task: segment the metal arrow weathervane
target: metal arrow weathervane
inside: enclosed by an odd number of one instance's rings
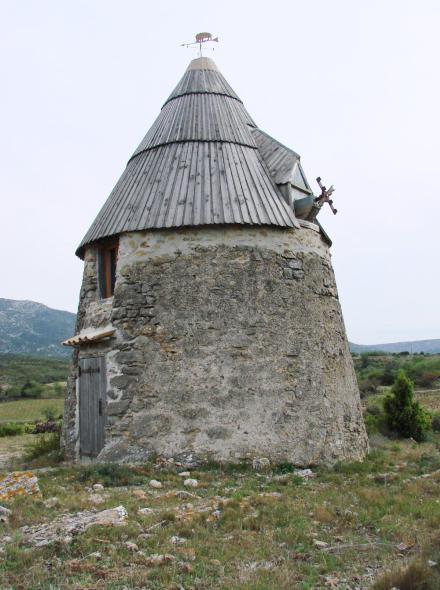
[[[213,37],[212,33],[205,32],[200,33],[196,34],[195,38],[195,42],[189,43],[181,44],[181,46],[190,47],[197,46],[198,44],[199,50],[199,57],[202,57],[202,47],[204,43],[213,42],[218,43],[219,41],[218,37]]]

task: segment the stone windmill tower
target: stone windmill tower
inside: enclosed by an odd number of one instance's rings
[[[348,346],[329,253],[330,240],[315,219],[321,203],[316,201],[302,169],[299,156],[258,128],[238,97],[210,58],[194,59],[128,163],[124,172],[76,252],[85,264],[75,336],[64,343],[75,348],[65,410],[63,437],[66,453],[72,460],[143,461],[156,454],[187,462],[211,460],[236,462],[260,457],[306,465],[363,458],[367,445],[356,381]]]

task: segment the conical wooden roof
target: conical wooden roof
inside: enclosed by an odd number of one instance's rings
[[[172,228],[218,224],[270,225],[292,227],[297,225],[293,211],[284,199],[277,185],[277,171],[270,170],[265,159],[268,141],[263,142],[254,122],[237,96],[211,59],[203,57],[193,60],[182,78],[165,103],[158,117],[130,159],[125,170],[77,250],[77,255],[82,256],[86,244],[125,232],[157,228]],[[299,158],[294,152],[283,160],[283,180],[289,176],[286,164],[294,166]]]

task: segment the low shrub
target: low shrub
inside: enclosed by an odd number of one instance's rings
[[[377,402],[379,403],[372,404],[368,406],[364,413],[364,421],[365,425],[368,435],[380,433],[386,436],[389,435],[389,429],[388,429],[386,416],[382,406],[382,402]]]
[[[418,379],[418,385],[419,385],[424,388],[431,388],[435,386],[440,380],[440,372],[436,371],[434,372],[425,372],[420,375]]]
[[[35,423],[33,422],[28,422],[23,424],[24,428],[24,434],[33,434],[35,430]]]
[[[60,432],[56,432],[52,433],[49,433],[39,436],[31,443],[25,446],[24,461],[34,461],[44,459],[46,463],[50,463],[51,464],[60,462],[63,458],[63,454],[60,445]]]
[[[429,413],[424,410],[414,398],[414,383],[401,371],[398,375],[391,390],[391,395],[387,396],[384,401],[384,406],[387,422],[390,429],[399,435],[406,438],[412,438],[418,442],[426,441],[431,425],[431,419]]]
[[[20,435],[25,432],[25,425],[15,422],[6,423],[0,424],[0,437],[13,436]]]
[[[432,419],[432,428],[434,432],[440,432],[440,414],[435,414]]]
[[[20,396],[26,398],[40,398],[42,395],[44,390],[44,386],[40,383],[33,381],[28,381],[20,388]]]
[[[61,421],[50,421],[52,420],[44,422],[36,422],[34,425],[33,433],[36,434],[51,433],[55,433],[60,432],[61,428]]]
[[[359,387],[361,398],[367,397],[369,395],[376,394],[378,391],[378,387],[380,383],[379,379],[373,376],[359,381]]]
[[[82,468],[77,473],[77,478],[79,482],[89,484],[100,483],[107,487],[111,487],[131,485],[141,485],[146,484],[149,480],[147,468],[140,466],[133,466],[121,465],[113,463],[90,465]]]
[[[371,590],[390,590],[394,589],[403,590],[439,590],[440,577],[437,571],[428,565],[426,561],[416,559],[407,566],[401,566],[393,571],[384,574],[376,582]]]
[[[44,406],[46,407],[42,408],[41,412],[43,416],[46,420],[48,422],[55,422],[58,417],[58,412],[56,407],[54,406]]]
[[[295,467],[292,463],[286,462],[281,462],[276,465],[273,470],[275,474],[283,474],[294,473],[295,469]]]

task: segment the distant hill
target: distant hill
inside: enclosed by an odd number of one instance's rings
[[[440,339],[433,339],[431,340],[427,340],[413,341],[390,343],[370,345],[362,345],[350,343],[350,350],[355,353],[361,354],[367,352],[380,351],[390,353],[395,353],[404,352],[415,353],[436,354],[440,353]]]
[[[21,301],[0,298],[0,353],[40,356],[49,356],[64,357],[70,354],[72,350],[64,348],[60,343],[74,333],[76,315],[70,312],[52,309],[40,303],[25,300]]]

